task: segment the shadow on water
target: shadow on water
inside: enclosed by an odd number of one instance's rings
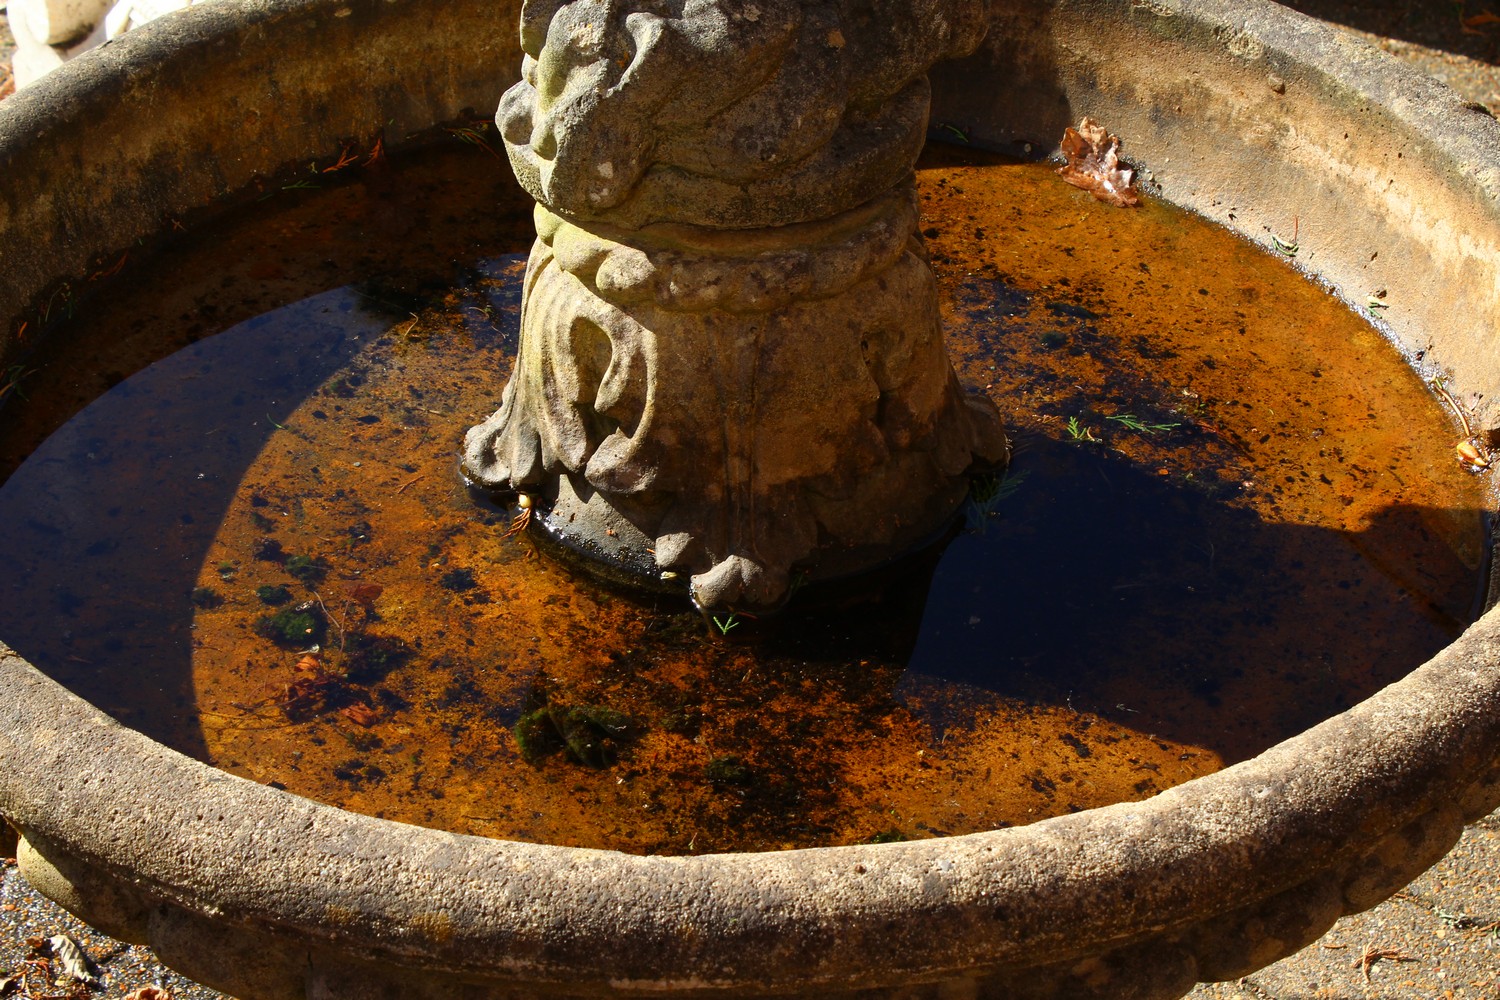
[[[1358,533],[1274,522],[1124,462],[1105,462],[1082,446],[1045,440],[1034,442],[1017,464],[1028,476],[1004,506],[998,525],[949,547],[938,568],[903,685],[922,686],[930,679],[1089,712],[1174,741],[1211,749],[1227,763],[1248,758],[1357,702],[1397,679],[1456,637],[1468,619],[1476,592],[1475,573],[1429,527],[1455,512],[1392,506]],[[1462,515],[1478,525],[1477,510]]]
[[[164,231],[155,245],[125,256],[121,272],[102,283],[54,292],[48,307],[57,327],[21,361],[25,375],[13,400],[7,400],[0,442],[0,482],[69,418],[132,374],[178,350],[284,307],[341,287],[358,275],[359,308],[395,321],[411,319],[410,310],[462,282],[473,261],[490,255],[523,252],[530,246],[530,204],[508,170],[469,145],[427,149],[418,152],[427,167],[420,176],[385,158],[361,168],[267,194],[249,206],[233,208],[193,229]],[[290,394],[279,402],[283,415],[296,401]],[[274,232],[262,223],[277,218]],[[298,350],[293,340],[283,349]]]
[[[64,685],[155,739],[205,759],[191,680],[194,612],[212,597],[195,592],[207,553],[247,468],[297,407],[316,391],[334,397],[329,409],[341,409],[361,381],[356,356],[377,338],[410,329],[413,311],[454,287],[479,287],[477,254],[525,251],[527,206],[509,173],[474,169],[471,152],[428,151],[428,172],[419,177],[380,162],[350,177],[324,178],[322,191],[283,193],[268,211],[293,214],[275,233],[243,238],[269,207],[237,210],[206,232],[166,238],[144,269],[128,268],[107,291],[116,298],[125,284],[134,294],[130,308],[87,299],[27,362],[28,377],[5,414],[0,443],[0,549],[7,571],[0,583],[0,637]],[[464,328],[480,349],[514,353],[519,321],[519,289],[500,290]],[[454,198],[452,211],[433,212],[434,190]],[[489,215],[458,211],[458,205],[491,205]],[[357,286],[333,287],[351,274],[368,276]],[[300,215],[296,207],[313,199],[324,208]]]
[[[8,526],[0,550],[8,570],[0,584],[5,641],[70,689],[148,735],[203,757],[190,679],[195,611],[218,599],[199,583],[212,544],[249,468],[298,407],[315,393],[328,397],[328,410],[341,412],[364,379],[357,360],[361,350],[411,318],[389,305],[401,290],[374,283],[324,292],[242,323],[158,361],[91,405],[40,445],[0,492],[0,522]],[[481,339],[481,350],[513,349],[515,329]],[[215,568],[226,589],[232,584],[238,568],[228,561]],[[316,481],[321,471],[313,465],[304,470]],[[514,304],[495,302],[508,315]]]

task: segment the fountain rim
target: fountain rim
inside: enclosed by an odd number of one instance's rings
[[[1447,829],[1492,808],[1500,791],[1500,609],[1496,607],[1425,665],[1351,709],[1240,764],[1138,802],[1122,803],[1017,828],[927,841],[762,853],[659,857],[491,840],[359,816],[227,774],[155,743],[74,696],[0,643],[0,802],[0,812],[46,853],[73,858],[144,900],[199,913],[212,909],[239,927],[308,934],[347,953],[463,974],[641,990],[688,984],[707,989],[810,987],[820,982],[876,986],[908,979],[933,979],[978,966],[1031,966],[1171,935],[1335,876],[1346,892],[1365,860],[1425,822]],[[273,20],[309,23],[395,5],[389,0],[220,0],[127,36],[0,104],[0,165],[42,129],[59,129],[159,63]],[[1276,35],[1282,54],[1332,78],[1347,68],[1315,44],[1330,29],[1263,0],[1215,0],[1192,4],[1152,2],[1206,29]],[[1500,189],[1500,126],[1475,139],[1472,121],[1443,121],[1457,112],[1405,119],[1436,150],[1479,157],[1467,176],[1489,191]],[[1352,82],[1408,92],[1434,86],[1395,64],[1366,63]],[[804,961],[787,961],[787,939],[823,944]],[[1212,885],[1218,908],[1204,914],[1203,886]],[[1374,800],[1386,809],[1340,808]],[[1310,876],[1307,857],[1325,862]]]

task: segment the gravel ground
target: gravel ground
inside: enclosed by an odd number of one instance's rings
[[[1447,84],[1467,99],[1481,104],[1500,112],[1500,28],[1500,0],[1461,3],[1456,0],[1292,0],[1284,5],[1355,32],[1394,56]]]
[[[1467,829],[1457,849],[1405,891],[1373,910],[1340,921],[1322,940],[1302,952],[1238,982],[1201,986],[1190,995],[1198,1000],[1500,1000],[1500,816],[1498,812]],[[0,865],[0,997],[25,1000],[133,997],[137,1000],[224,1000],[223,995],[195,984],[162,967],[147,948],[123,944],[94,931],[33,891],[7,857]],[[1347,28],[1454,88],[1467,99],[1500,109],[1500,0],[1484,3],[1405,0],[1297,0],[1288,6]],[[43,940],[58,935],[70,935],[95,964],[96,984],[55,985],[53,979],[60,964]],[[0,0],[0,100],[11,91],[9,61],[14,45]],[[9,855],[14,847],[0,834],[0,854]]]
[[[11,858],[0,862],[0,956],[0,995],[11,1000],[87,1000],[91,998],[130,998],[134,1000],[225,1000],[224,995],[199,985],[163,967],[149,948],[124,944],[99,933],[33,891],[17,871]],[[59,935],[70,936],[87,957],[94,980],[87,983],[61,974],[62,965],[47,940]]]

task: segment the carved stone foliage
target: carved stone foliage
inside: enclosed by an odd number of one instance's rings
[[[571,4],[528,3],[523,17],[524,79],[504,97],[497,117],[518,179],[537,199],[537,242],[527,269],[520,355],[498,412],[468,433],[465,472],[480,486],[524,491],[542,499],[541,525],[563,543],[634,577],[690,576],[690,593],[705,608],[766,607],[782,601],[798,576],[835,576],[885,561],[935,533],[962,500],[970,466],[1003,462],[1008,449],[994,407],[961,391],[944,352],[933,276],[925,256],[909,177],[927,127],[926,68],[934,59],[973,47],[981,32],[982,3],[665,2],[625,4],[583,0]]]

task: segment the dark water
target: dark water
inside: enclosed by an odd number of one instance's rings
[[[514,354],[529,212],[495,158],[456,147],[279,197],[127,267],[77,313],[0,418],[1,524],[0,635],[53,676],[135,727],[229,771],[362,812],[485,835],[649,852],[752,850],[966,833],[1146,795],[1252,755],[1379,690],[1451,640],[1473,614],[1482,554],[1482,485],[1451,461],[1454,430],[1426,388],[1362,319],[1284,266],[1204,223],[1155,203],[1134,212],[1103,207],[1039,168],[933,150],[919,174],[930,249],[945,290],[950,345],[963,380],[997,400],[1020,447],[1005,480],[979,484],[981,499],[948,547],[903,561],[858,593],[808,589],[782,618],[706,620],[665,598],[640,601],[590,585],[505,535],[511,514],[468,495],[456,473],[462,431],[495,409]]]

